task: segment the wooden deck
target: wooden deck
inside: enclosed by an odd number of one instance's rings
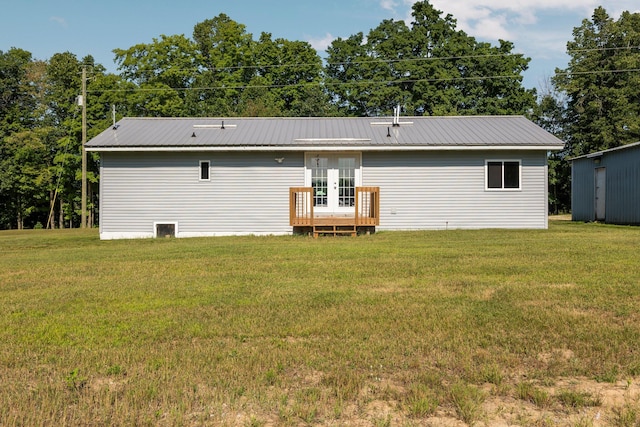
[[[290,225],[296,228],[309,228],[315,237],[321,235],[347,235],[356,236],[360,228],[372,229],[379,224],[379,187],[356,187],[356,194],[353,215],[341,216],[314,215],[313,198],[313,187],[291,187],[290,192]]]

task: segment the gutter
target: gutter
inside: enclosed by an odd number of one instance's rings
[[[377,152],[412,151],[501,151],[509,150],[514,151],[557,151],[562,150],[563,146],[554,145],[532,146],[521,146],[489,145],[457,146],[446,145],[442,146],[423,146],[409,145],[387,146],[367,146],[359,145],[347,146],[343,145],[335,146],[297,146],[292,146],[145,146],[113,147],[87,146],[85,151],[94,152],[294,152],[303,151],[326,152],[352,152],[356,151]]]

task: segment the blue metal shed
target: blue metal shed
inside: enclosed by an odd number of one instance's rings
[[[640,224],[640,142],[577,157],[572,159],[572,220],[577,221],[600,221],[613,224]]]

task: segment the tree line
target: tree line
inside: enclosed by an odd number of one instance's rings
[[[80,211],[81,114],[77,101],[81,86],[81,68],[88,67],[87,104],[88,139],[110,126],[114,105],[116,117],[255,116],[375,116],[391,114],[394,106],[401,105],[405,115],[471,115],[524,114],[568,143],[564,151],[550,155],[550,209],[563,212],[570,208],[569,157],[640,140],[640,14],[624,13],[615,21],[601,8],[596,9],[591,20],[585,19],[567,46],[571,59],[566,69],[558,69],[543,94],[522,87],[522,73],[527,70],[530,59],[514,52],[514,43],[502,40],[496,45],[478,41],[457,28],[455,18],[434,9],[427,0],[413,4],[412,22],[385,20],[366,34],[362,32],[332,41],[324,61],[309,43],[276,38],[266,32],[255,38],[243,25],[222,14],[195,24],[191,39],[183,35],[162,35],[152,41],[113,51],[118,74],[109,73],[90,56],[79,59],[71,52],[57,53],[47,60],[37,60],[27,51],[14,47],[0,54],[0,228],[71,227],[79,225]],[[97,222],[98,158],[90,154],[88,175],[90,224]]]

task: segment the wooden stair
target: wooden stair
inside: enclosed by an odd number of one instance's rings
[[[357,226],[353,217],[347,217],[343,218],[339,217],[320,217],[315,219],[313,226],[313,235],[315,239],[321,235],[330,235],[334,236],[343,235],[350,235],[354,238],[357,234]]]

